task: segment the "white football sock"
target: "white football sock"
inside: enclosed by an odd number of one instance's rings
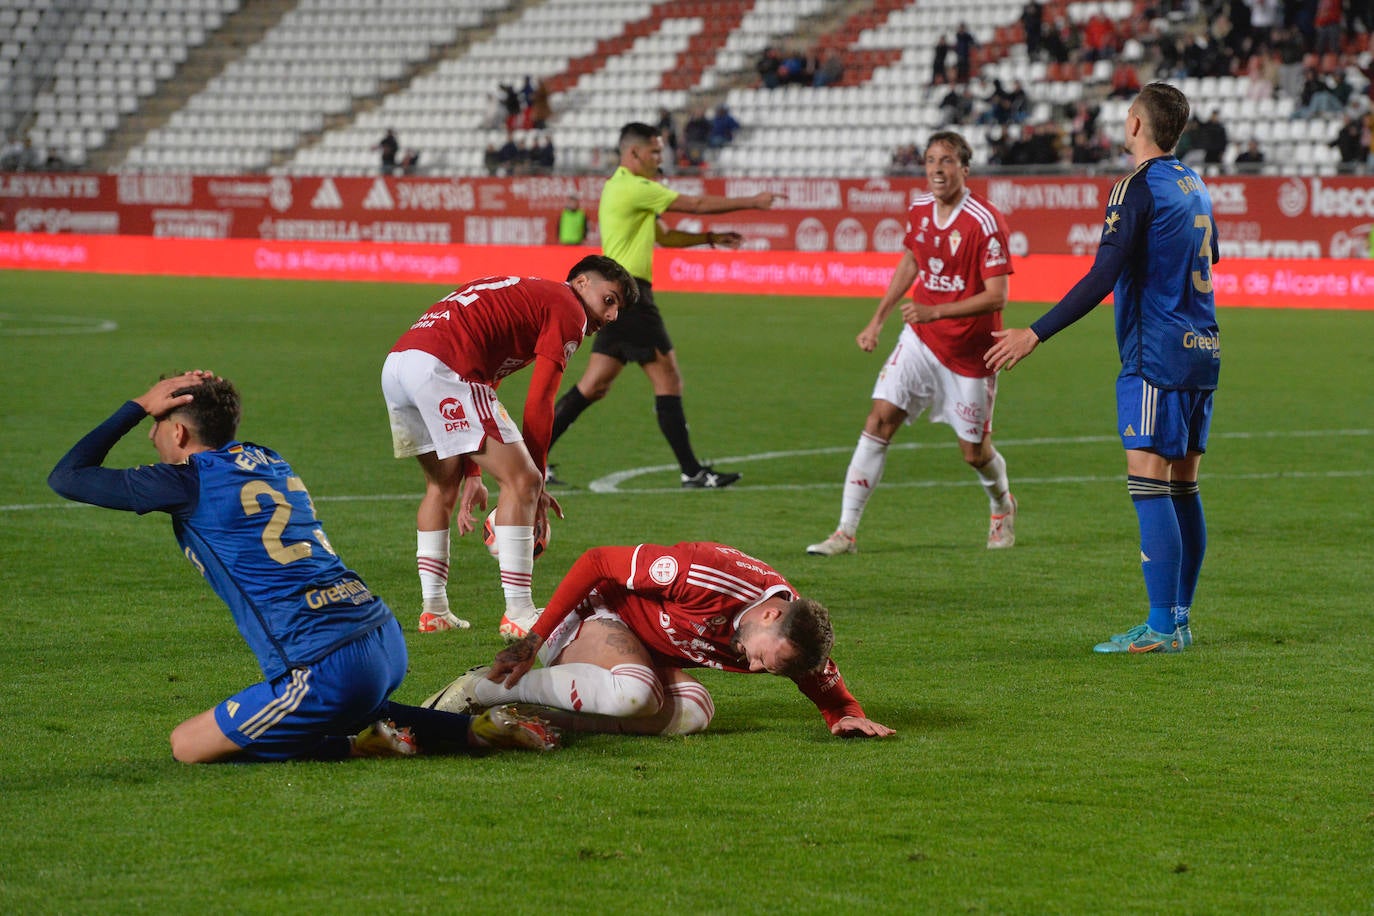
[[[533,526],[522,526],[492,525],[498,552],[500,576],[508,614],[528,615],[534,608],[531,586],[533,561]]]
[[[851,537],[855,535],[866,505],[883,474],[889,443],[865,432],[861,434],[846,472],[839,529]]]
[[[683,682],[668,686],[663,704],[657,713],[629,718],[573,713],[557,708],[542,707],[537,711],[540,717],[566,732],[651,735],[686,735],[700,733],[706,729],[714,716],[714,706],[711,696],[702,684]]]
[[[425,612],[438,613],[450,610],[446,590],[449,574],[450,544],[450,534],[448,529],[434,531],[417,530],[417,548],[416,559],[422,594],[422,607]]]
[[[648,715],[658,711],[663,702],[662,685],[650,667],[634,664],[622,664],[609,669],[586,663],[572,663],[531,670],[512,689],[483,678],[477,681],[474,691],[477,700],[487,707],[512,702],[531,703],[575,712],[626,718]]]
[[[994,447],[992,459],[983,466],[974,468],[990,501],[992,514],[1003,514],[1010,510],[1009,485],[1005,460]]]

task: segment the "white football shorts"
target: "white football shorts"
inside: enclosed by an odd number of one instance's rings
[[[990,432],[996,393],[996,376],[977,378],[960,375],[946,367],[908,325],[904,324],[897,344],[880,372],[871,397],[889,402],[906,412],[908,425],[923,412],[929,411],[929,421],[949,424],[961,440],[978,443]]]
[[[418,349],[389,353],[382,370],[382,389],[389,416],[395,457],[402,458],[433,452],[439,459],[478,452],[489,435],[504,443],[523,441],[521,432],[497,398],[495,390],[486,384],[467,381],[434,356]]]
[[[602,619],[618,622],[624,622],[618,614],[607,607],[601,595],[593,590],[584,604],[573,611],[554,630],[547,641],[541,646],[537,656],[540,662],[546,666],[554,664],[565,648],[578,636],[583,625],[587,620]]]

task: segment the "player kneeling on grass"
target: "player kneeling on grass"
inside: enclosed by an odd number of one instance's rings
[[[474,751],[494,746],[548,750],[557,746],[558,734],[545,723],[504,706],[476,716],[450,714],[388,701],[408,668],[403,632],[391,611],[333,551],[301,479],[276,451],[235,438],[241,413],[239,394],[231,383],[203,370],[161,380],[143,395],[128,402],[76,444],[50,473],[49,484],[58,494],[76,501],[120,510],[169,513],[182,553],[229,607],[237,627],[259,662],[265,679],[176,726],[170,737],[174,758],[185,763],[389,756]],[[149,435],[161,462],[123,470],[100,466],[113,446],[149,416],[154,419]]]
[[[745,673],[768,673],[789,677],[818,708],[833,734],[845,737],[887,737],[895,731],[866,717],[830,656],[834,636],[826,608],[803,597],[774,569],[734,548],[711,542],[690,542],[669,546],[647,544],[593,548],[582,555],[560,584],[529,635],[498,653],[491,667],[475,668],[424,702],[426,707],[469,712],[513,702],[538,705],[540,715],[563,728],[581,731],[666,735],[704,732],[715,713],[712,698],[704,686],[682,669],[703,667]],[[531,670],[537,658],[545,667]]]

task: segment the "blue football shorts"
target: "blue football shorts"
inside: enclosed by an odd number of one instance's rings
[[[1182,459],[1192,452],[1205,453],[1210,426],[1214,392],[1210,390],[1175,390],[1158,388],[1139,376],[1122,374],[1117,380],[1117,399],[1118,429],[1124,448],[1149,451],[1171,460]]]
[[[378,717],[389,695],[400,685],[406,670],[408,658],[403,633],[394,617],[371,632],[343,646],[308,667],[294,669],[269,682],[256,683],[220,703],[213,712],[219,729],[244,751],[238,759],[276,761],[308,757],[325,737],[353,735]]]

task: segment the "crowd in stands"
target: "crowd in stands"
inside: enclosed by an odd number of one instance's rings
[[[547,133],[520,132],[508,131],[506,140],[500,147],[489,143],[484,152],[484,167],[488,175],[495,177],[505,177],[517,175],[547,175],[553,173],[556,163],[556,153],[552,139]]]
[[[832,48],[821,54],[816,51],[793,47],[784,54],[773,45],[764,48],[756,64],[760,85],[764,88],[772,89],[787,85],[822,87],[840,84],[844,74],[844,61],[839,51]]]
[[[1111,61],[1109,81],[1085,83],[1090,99],[1131,99],[1148,80],[1218,77],[1244,78],[1248,99],[1292,99],[1292,119],[1343,119],[1329,145],[1338,150],[1342,166],[1374,165],[1370,150],[1374,127],[1374,60],[1368,42],[1374,31],[1374,1],[1351,0],[1143,0],[1127,20],[1113,20],[1101,12],[1074,26],[1062,14],[1050,21],[1040,0],[1027,0],[1018,23],[1027,58],[1048,63],[1050,79],[1083,79],[1096,61]],[[942,126],[989,125],[990,165],[1040,165],[1096,163],[1115,157],[1091,101],[1056,108],[1046,123],[1029,123],[1033,102],[1018,83],[1008,89],[993,79],[991,94],[976,96],[972,58],[978,43],[962,24],[953,37],[941,36],[934,50],[929,92],[939,94]],[[1198,99],[1192,120],[1180,143],[1179,155],[1202,165],[1225,165],[1228,151],[1243,169],[1257,169],[1266,159],[1261,144],[1248,140],[1242,152],[1232,141],[1214,100]],[[919,150],[906,144],[893,152],[891,171],[908,174],[921,169]]]
[[[54,150],[47,150],[34,147],[30,139],[26,137],[22,140],[12,137],[4,140],[0,147],[0,172],[66,171],[72,166]]]

